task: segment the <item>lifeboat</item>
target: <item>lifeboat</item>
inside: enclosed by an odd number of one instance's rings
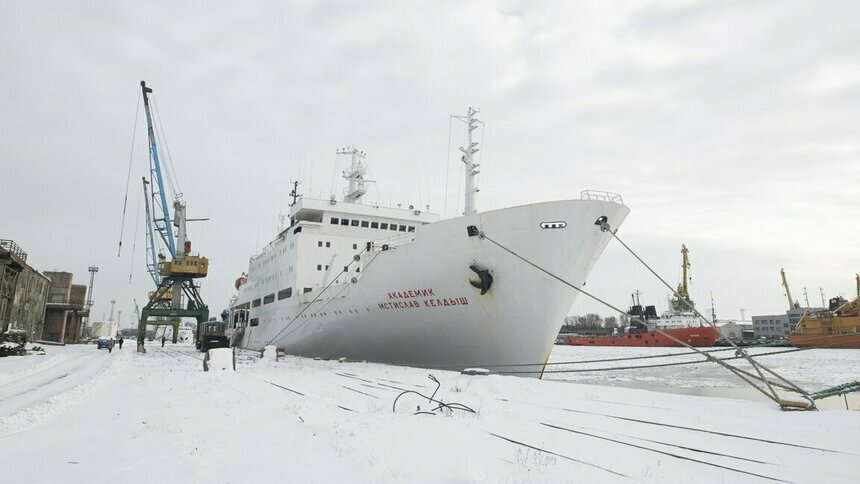
[[[237,291],[240,287],[247,282],[247,276],[243,275],[241,276],[235,280],[234,286]]]

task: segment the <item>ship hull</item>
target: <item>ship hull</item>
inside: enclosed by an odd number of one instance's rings
[[[663,334],[655,332],[617,335],[609,336],[562,335],[562,344],[578,346],[625,346],[648,347],[678,347],[683,346]],[[703,326],[701,327],[675,328],[662,330],[666,333],[694,347],[710,347],[714,345],[718,336],[718,329]]]
[[[860,349],[860,333],[852,334],[828,335],[804,334],[793,334],[788,337],[794,347],[814,347],[837,348]]]
[[[335,359],[343,358],[432,368],[457,369],[482,366],[498,373],[531,372],[525,376],[540,376],[552,349],[559,328],[579,292],[522,261],[486,238],[468,235],[467,227],[473,225],[494,241],[580,288],[611,237],[593,222],[604,215],[615,230],[630,211],[626,206],[608,201],[568,200],[495,210],[420,226],[409,244],[367,255],[368,261],[356,281],[313,291],[251,311],[250,317],[260,320],[258,327],[245,327],[233,337],[236,344],[254,350],[269,345],[283,347],[288,354]],[[470,265],[489,270],[494,282],[485,295],[469,282],[478,279]],[[565,228],[543,228],[543,222],[565,221]]]

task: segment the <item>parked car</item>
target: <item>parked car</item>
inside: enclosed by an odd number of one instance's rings
[[[107,338],[99,338],[97,342],[97,349],[108,349],[109,347],[109,341],[111,341]]]

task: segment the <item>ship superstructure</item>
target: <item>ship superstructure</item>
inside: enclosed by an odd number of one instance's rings
[[[581,285],[611,237],[594,221],[605,216],[616,230],[629,211],[618,195],[605,192],[583,191],[578,199],[533,204],[477,213],[474,154],[479,148],[470,135],[479,124],[471,107],[465,117],[468,143],[461,149],[467,172],[465,216],[445,220],[419,207],[395,208],[364,204],[366,161],[364,153],[351,148],[338,152],[351,157],[350,168],[343,173],[348,185],[342,198],[323,200],[300,197],[294,188],[288,223],[262,251],[250,259],[247,274],[237,280],[238,296],[230,314],[234,344],[256,350],[268,345],[282,346],[287,353],[312,357],[354,359],[429,367],[487,366],[498,372],[532,370],[539,374],[550,354],[560,321],[569,310],[578,293],[511,255],[510,250],[576,285]]]

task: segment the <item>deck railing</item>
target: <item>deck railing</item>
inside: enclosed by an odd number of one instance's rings
[[[0,251],[9,252],[19,258],[25,263],[27,259],[27,253],[19,246],[12,240],[8,239],[0,239]]]
[[[606,201],[611,202],[618,203],[623,205],[622,195],[606,191],[594,190],[582,190],[581,193],[581,200],[591,200]]]

